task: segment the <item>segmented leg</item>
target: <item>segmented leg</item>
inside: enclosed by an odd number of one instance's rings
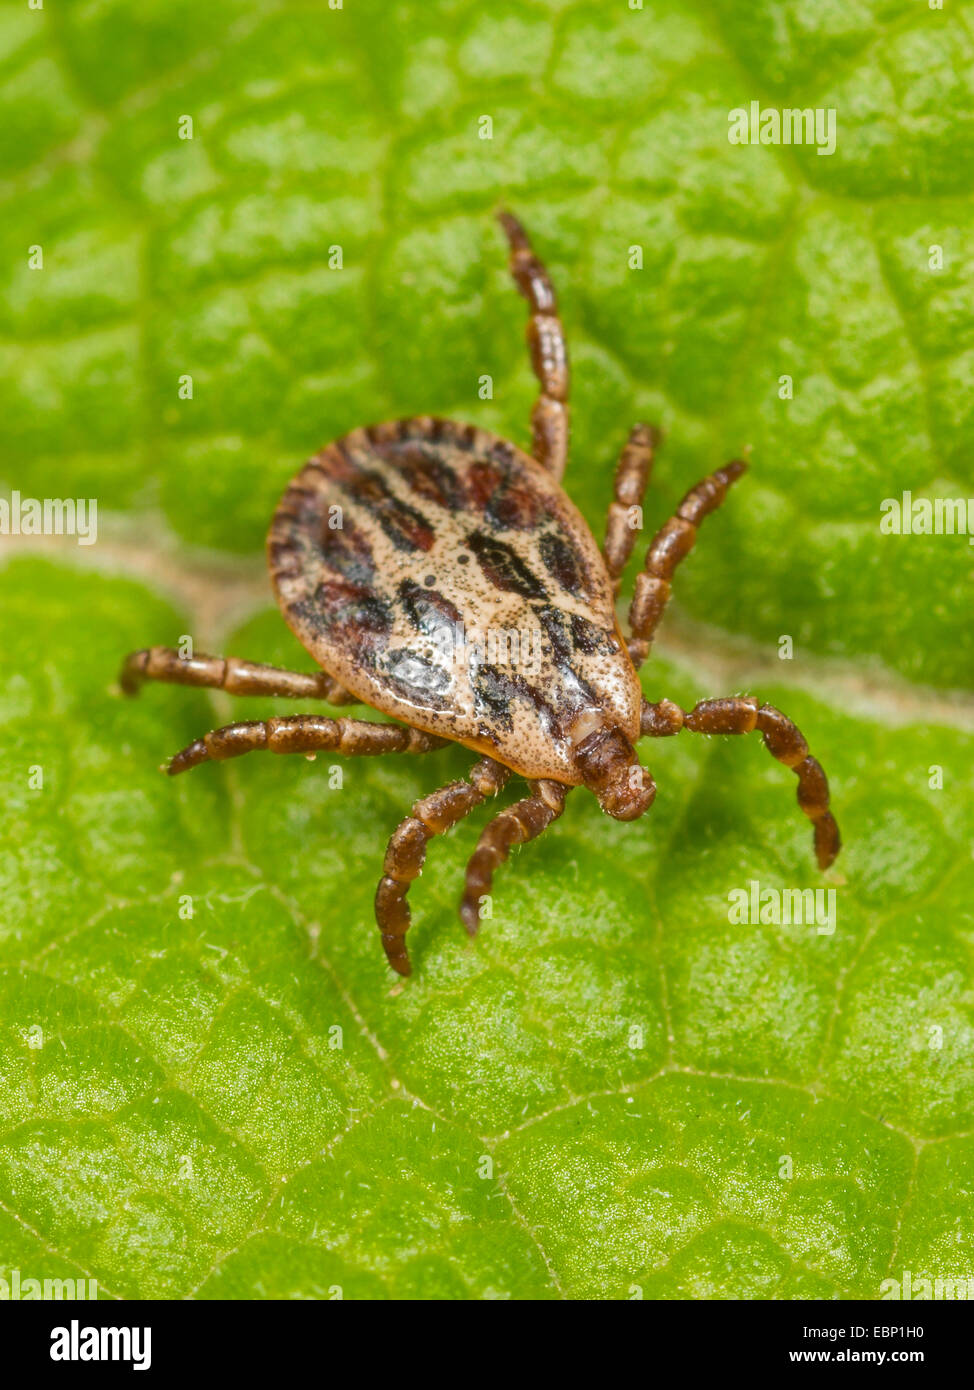
[[[654,427],[637,424],[631,431],[618,463],[614,481],[614,497],[609,506],[605,541],[603,552],[607,569],[616,595],[620,589],[621,576],[634,547],[639,528],[633,524],[632,510],[641,506],[650,477],[655,450],[659,445],[660,434]]]
[[[767,704],[760,705],[754,697],[732,697],[700,701],[688,714],[671,701],[664,700],[655,705],[644,701],[640,729],[644,736],[663,737],[678,733],[681,728],[703,734],[743,734],[758,731],[772,756],[793,770],[798,778],[797,798],[800,808],[813,823],[815,851],[819,867],[824,870],[835,860],[841,847],[839,829],[829,807],[829,790],[826,775],[817,760],[809,754],[808,746],[798,727],[776,708]]]
[[[293,715],[261,721],[238,722],[211,731],[176,754],[164,769],[171,775],[176,775],[208,761],[221,761],[254,751],[263,750],[283,754],[331,751],[345,755],[374,756],[386,753],[426,753],[445,746],[449,741],[411,728],[342,717],[335,719],[314,715]]]
[[[481,898],[490,892],[495,870],[506,860],[513,845],[530,841],[542,833],[562,812],[569,787],[547,779],[529,782],[530,796],[501,811],[486,826],[466,869],[465,886],[460,908],[460,916],[469,934],[474,935],[479,930]]]
[[[510,770],[488,757],[474,765],[468,780],[460,780],[443,787],[415,803],[409,816],[400,823],[389,841],[375,899],[375,913],[387,959],[391,967],[401,975],[410,975],[411,967],[405,941],[411,918],[407,897],[410,884],[421,872],[425,861],[427,844],[431,838],[452,828],[487,797],[500,791],[511,775]]]
[[[158,646],[130,653],[123,664],[118,682],[124,694],[135,695],[146,681],[152,680],[191,686],[222,689],[233,695],[285,696],[292,698],[320,699],[334,705],[356,703],[357,699],[324,672],[301,673],[230,657],[226,658],[201,654],[183,658],[175,649]]]
[[[730,486],[746,471],[747,465],[743,460],[732,460],[701,481],[686,494],[674,514],[657,533],[650,545],[644,569],[637,577],[629,615],[630,638],[628,651],[637,669],[648,656],[652,639],[670,594],[672,577],[678,564],[693,549],[699,525],[706,516],[721,505]]]
[[[532,410],[533,457],[560,480],[566,464],[569,438],[569,417],[568,402],[570,377],[567,348],[562,324],[557,311],[557,297],[546,268],[533,251],[529,238],[519,221],[509,212],[500,212],[497,217],[510,243],[510,269],[519,291],[529,304],[530,312],[526,335],[533,369],[542,390]]]

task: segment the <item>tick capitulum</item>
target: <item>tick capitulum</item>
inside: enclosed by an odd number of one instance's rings
[[[352,431],[311,458],[286,491],[271,523],[267,547],[272,584],[286,621],[322,669],[310,675],[231,658],[181,655],[159,646],[130,654],[119,677],[130,695],[147,679],[223,689],[233,694],[320,699],[332,705],[363,703],[400,720],[400,725],[306,714],[238,723],[209,732],[173,757],[169,775],[259,749],[282,753],[429,753],[455,741],[481,754],[469,775],[418,801],[391,837],[374,902],[387,960],[403,976],[411,972],[405,939],[410,922],[407,889],[423,868],[428,841],[452,827],[516,774],[527,779],[529,794],[490,819],[467,868],[460,915],[469,933],[478,931],[481,903],[512,846],[533,839],[560,815],[571,787],[586,786],[606,813],[622,821],[637,819],[653,804],[655,783],[634,752],[641,737],[760,732],[769,753],[797,773],[799,806],[812,822],[819,868],[831,865],[841,847],[824,774],[795,725],[776,709],[747,696],[704,700],[687,713],[669,700],[645,701],[637,673],[647,656],[679,563],[693,547],[699,526],[746,468],[732,460],[692,488],[652,541],[629,608],[627,638],[620,631],[614,604],[637,534],[629,521],[648,484],[658,432],[635,425],[619,460],[602,551],[560,484],[568,453],[568,357],[555,292],[519,221],[503,212],[513,278],[529,306],[527,340],[540,391],[532,412],[533,454],[473,426],[425,416]],[[535,635],[537,659],[528,664],[500,658],[488,642],[458,654],[457,633]]]

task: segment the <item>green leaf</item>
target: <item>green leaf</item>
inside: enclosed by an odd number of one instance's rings
[[[122,1297],[601,1298],[875,1298],[885,1279],[968,1276],[974,1266],[974,1075],[971,551],[964,535],[881,535],[883,499],[971,494],[973,221],[968,183],[974,121],[969,6],[933,11],[906,0],[693,5],[345,0],[343,9],[109,0],[0,11],[0,481],[25,497],[97,497],[99,535],[0,539],[0,883],[0,1276],[92,1278]],[[584,792],[497,876],[492,917],[471,944],[455,918],[462,876],[486,812],[434,843],[412,896],[414,977],[392,983],[371,914],[385,840],[415,799],[470,767],[457,747],[424,759],[246,759],[169,781],[155,767],[209,726],[281,711],[280,703],[154,685],[127,702],[112,684],[127,650],[190,636],[197,647],[310,669],[270,602],[259,550],[275,501],[305,456],[348,428],[404,413],[470,418],[525,445],[534,385],[493,209],[503,200],[523,217],[559,285],[574,362],[574,444],[567,485],[600,537],[614,460],[633,420],[658,419],[667,431],[646,508],[653,529],[699,476],[751,444],[751,468],[684,564],[644,688],[682,702],[752,690],[793,716],[828,771],[846,848],[827,878],[818,874],[790,775],[753,739],[679,738],[644,746],[660,792],[644,821],[611,823]],[[751,103],[837,109],[836,149],[729,144],[727,112]],[[835,890],[834,929],[733,920],[732,893],[760,888]]]

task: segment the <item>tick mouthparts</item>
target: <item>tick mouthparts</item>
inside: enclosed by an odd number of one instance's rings
[[[655,798],[656,787],[650,773],[640,765],[630,742],[620,730],[601,727],[590,734],[577,746],[576,764],[585,784],[596,796],[602,809],[613,818],[625,821],[633,820],[644,814]]]

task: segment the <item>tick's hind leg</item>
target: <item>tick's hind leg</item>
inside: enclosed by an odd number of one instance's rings
[[[486,826],[466,870],[464,892],[460,909],[460,916],[468,932],[473,936],[479,930],[481,899],[490,892],[495,871],[508,857],[513,845],[533,840],[561,815],[566,797],[570,788],[548,779],[529,782],[531,795],[498,813]]]
[[[629,616],[630,639],[628,651],[637,669],[648,655],[652,639],[670,594],[670,582],[677,566],[694,546],[699,525],[706,516],[721,505],[729,488],[746,470],[747,465],[741,460],[733,460],[701,481],[686,494],[675,513],[656,534],[650,545],[643,571],[637,576]]]
[[[570,374],[564,331],[557,310],[557,297],[546,268],[534,252],[524,228],[512,214],[502,211],[497,217],[510,243],[510,269],[519,291],[528,302],[530,313],[527,329],[527,340],[533,369],[542,390],[532,410],[533,457],[560,480],[567,461],[569,434],[569,414],[568,405]]]
[[[659,443],[659,432],[653,427],[637,423],[631,431],[616,468],[613,500],[609,506],[603,555],[614,593],[618,594],[622,574],[633,550],[639,528],[633,525],[632,510],[641,506],[650,477],[655,451]]]
[[[302,673],[244,660],[199,654],[191,657],[183,657],[174,649],[159,646],[130,653],[123,664],[118,682],[125,695],[135,695],[146,681],[153,680],[190,686],[221,689],[235,695],[278,696],[300,699],[320,699],[334,705],[354,703],[358,700],[324,672]]]
[[[239,722],[211,731],[176,754],[164,769],[171,775],[176,775],[208,761],[222,761],[254,751],[264,750],[281,754],[308,753],[331,751],[344,755],[375,756],[387,753],[427,753],[445,746],[449,741],[412,728],[341,717],[337,720],[315,715],[292,715],[261,721]]]
[[[643,736],[664,737],[678,733],[681,728],[704,734],[742,734],[758,731],[771,755],[793,770],[798,778],[797,797],[800,808],[813,821],[815,850],[819,868],[824,870],[836,859],[841,846],[838,826],[829,808],[829,790],[826,775],[817,760],[809,754],[808,746],[798,727],[776,708],[748,696],[700,701],[688,714],[667,699],[655,704],[643,703],[641,729]]]
[[[468,780],[460,780],[443,787],[415,803],[409,816],[401,822],[390,839],[384,860],[383,871],[375,896],[375,913],[388,963],[402,976],[412,972],[404,938],[411,921],[407,895],[411,882],[421,873],[425,860],[427,844],[432,837],[449,830],[489,796],[501,790],[511,774],[508,768],[486,757],[474,766]]]

